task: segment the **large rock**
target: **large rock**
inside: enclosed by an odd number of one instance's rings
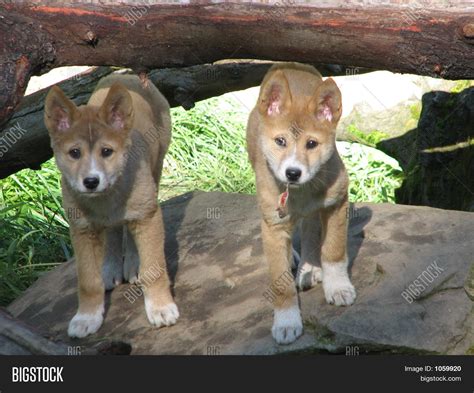
[[[398,74],[385,71],[380,71],[358,75],[358,68],[353,68],[354,75],[335,78],[342,93],[343,105],[343,113],[337,128],[337,136],[342,140],[351,140],[350,127],[354,127],[359,133],[368,134],[378,131],[392,138],[402,135],[416,128],[421,107],[421,99],[424,94],[434,90],[449,92],[458,88],[463,83],[467,86],[468,82],[453,81],[408,74]]]
[[[358,291],[358,298],[352,307],[340,308],[326,304],[320,285],[300,295],[306,334],[290,346],[277,346],[271,337],[272,309],[263,295],[268,287],[267,267],[262,252],[258,209],[254,196],[199,192],[178,197],[164,204],[163,209],[167,232],[166,251],[172,277],[175,281],[174,292],[182,316],[176,326],[156,330],[148,324],[141,297],[132,304],[125,296],[131,285],[121,285],[108,296],[105,323],[97,334],[82,340],[70,340],[66,334],[67,325],[76,308],[76,276],[73,262],[65,263],[42,277],[7,309],[15,316],[37,328],[46,336],[84,349],[107,340],[130,343],[133,354],[271,354],[283,352],[353,352],[376,351],[465,354],[473,344],[473,303],[468,294],[472,295],[473,277],[468,278],[474,255],[474,214],[429,208],[384,204],[357,204],[351,211],[349,254],[352,264],[353,282]],[[401,294],[432,264],[438,266],[437,277],[419,295],[418,299],[410,303]]]

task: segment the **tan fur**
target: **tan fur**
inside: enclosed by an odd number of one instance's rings
[[[343,163],[335,147],[335,129],[342,110],[340,93],[333,81],[328,78],[324,83],[318,71],[310,66],[294,63],[283,63],[272,67],[263,80],[257,104],[250,114],[247,129],[247,149],[256,177],[258,202],[262,215],[262,237],[265,256],[269,263],[271,279],[273,284],[291,268],[291,238],[297,224],[301,223],[301,241],[301,262],[317,266],[321,261],[330,263],[347,261],[346,243],[347,239],[348,177]],[[286,189],[286,183],[274,172],[291,154],[307,168],[319,168],[314,176],[302,185],[289,188],[288,215],[280,219],[276,211],[280,194]],[[287,285],[284,289],[276,292],[273,303],[276,311],[298,305],[296,285]],[[324,105],[328,105],[333,117],[330,121],[320,118]],[[306,145],[309,140],[315,140],[320,143],[316,148],[308,150]],[[283,148],[277,145],[274,140],[282,136],[288,145]]]
[[[67,99],[58,87],[53,87],[46,98],[45,111],[45,122],[49,131],[56,161],[62,173],[63,207],[70,217],[70,229],[78,271],[79,289],[79,313],[92,314],[104,306],[104,284],[101,276],[103,261],[108,257],[122,258],[121,240],[121,227],[126,225],[138,249],[140,264],[139,278],[151,269],[160,272],[159,278],[146,284],[144,291],[146,300],[153,310],[173,303],[164,255],[164,230],[160,207],[157,201],[158,188],[163,162],[171,138],[171,123],[168,103],[161,93],[152,84],[145,89],[137,76],[112,75],[101,80],[86,106],[77,107]],[[92,159],[110,181],[108,188],[96,195],[80,192],[81,182],[91,168]],[[106,248],[106,236],[115,236],[118,249]],[[82,151],[81,159],[72,159],[69,153],[72,148],[78,148]],[[104,147],[113,149],[113,153],[108,159],[101,156]],[[60,128],[65,125],[70,127],[65,130]]]

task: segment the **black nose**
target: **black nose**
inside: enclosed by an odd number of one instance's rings
[[[289,181],[297,181],[300,177],[302,173],[300,169],[296,168],[289,168],[287,169],[286,170],[286,176]]]
[[[88,189],[91,190],[95,189],[99,184],[99,178],[95,177],[88,177],[83,180],[83,182],[84,186]]]

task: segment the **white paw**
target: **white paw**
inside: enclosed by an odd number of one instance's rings
[[[278,344],[289,344],[293,342],[302,334],[303,330],[303,326],[299,308],[298,306],[293,306],[286,309],[274,309],[274,322],[272,328],[272,335]]]
[[[177,307],[175,303],[171,303],[164,306],[153,306],[149,300],[145,296],[145,307],[148,319],[151,324],[157,326],[157,327],[174,325],[179,317],[179,312]]]
[[[302,263],[297,272],[296,279],[296,283],[299,289],[304,290],[311,288],[317,284],[317,283],[322,281],[322,271],[321,267],[312,265],[308,263]]]
[[[77,313],[72,319],[69,324],[68,331],[68,335],[71,337],[76,337],[81,338],[94,333],[98,331],[101,326],[103,322],[103,307],[95,313],[91,314]]]
[[[356,291],[349,278],[347,270],[347,263],[343,262],[337,262],[335,263],[323,263],[323,288],[327,302],[338,306],[347,306],[353,304],[356,297]]]

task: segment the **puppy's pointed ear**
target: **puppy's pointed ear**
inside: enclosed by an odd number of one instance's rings
[[[265,116],[278,116],[287,113],[290,109],[292,99],[287,79],[281,70],[277,70],[263,85],[261,88],[259,98],[258,105],[260,113]]]
[[[77,108],[73,102],[67,98],[61,89],[57,86],[53,86],[48,93],[45,102],[44,118],[45,124],[51,136],[56,133],[65,132],[69,130],[73,122],[77,119],[78,113]]]
[[[318,87],[313,97],[310,101],[308,109],[310,113],[314,113],[317,119],[322,122],[327,121],[336,125],[340,118],[342,111],[342,100],[341,93],[335,82],[332,78],[328,78]]]
[[[118,131],[128,131],[132,127],[134,115],[133,108],[132,99],[127,89],[121,83],[114,83],[111,87],[99,111],[100,118],[114,129]]]

